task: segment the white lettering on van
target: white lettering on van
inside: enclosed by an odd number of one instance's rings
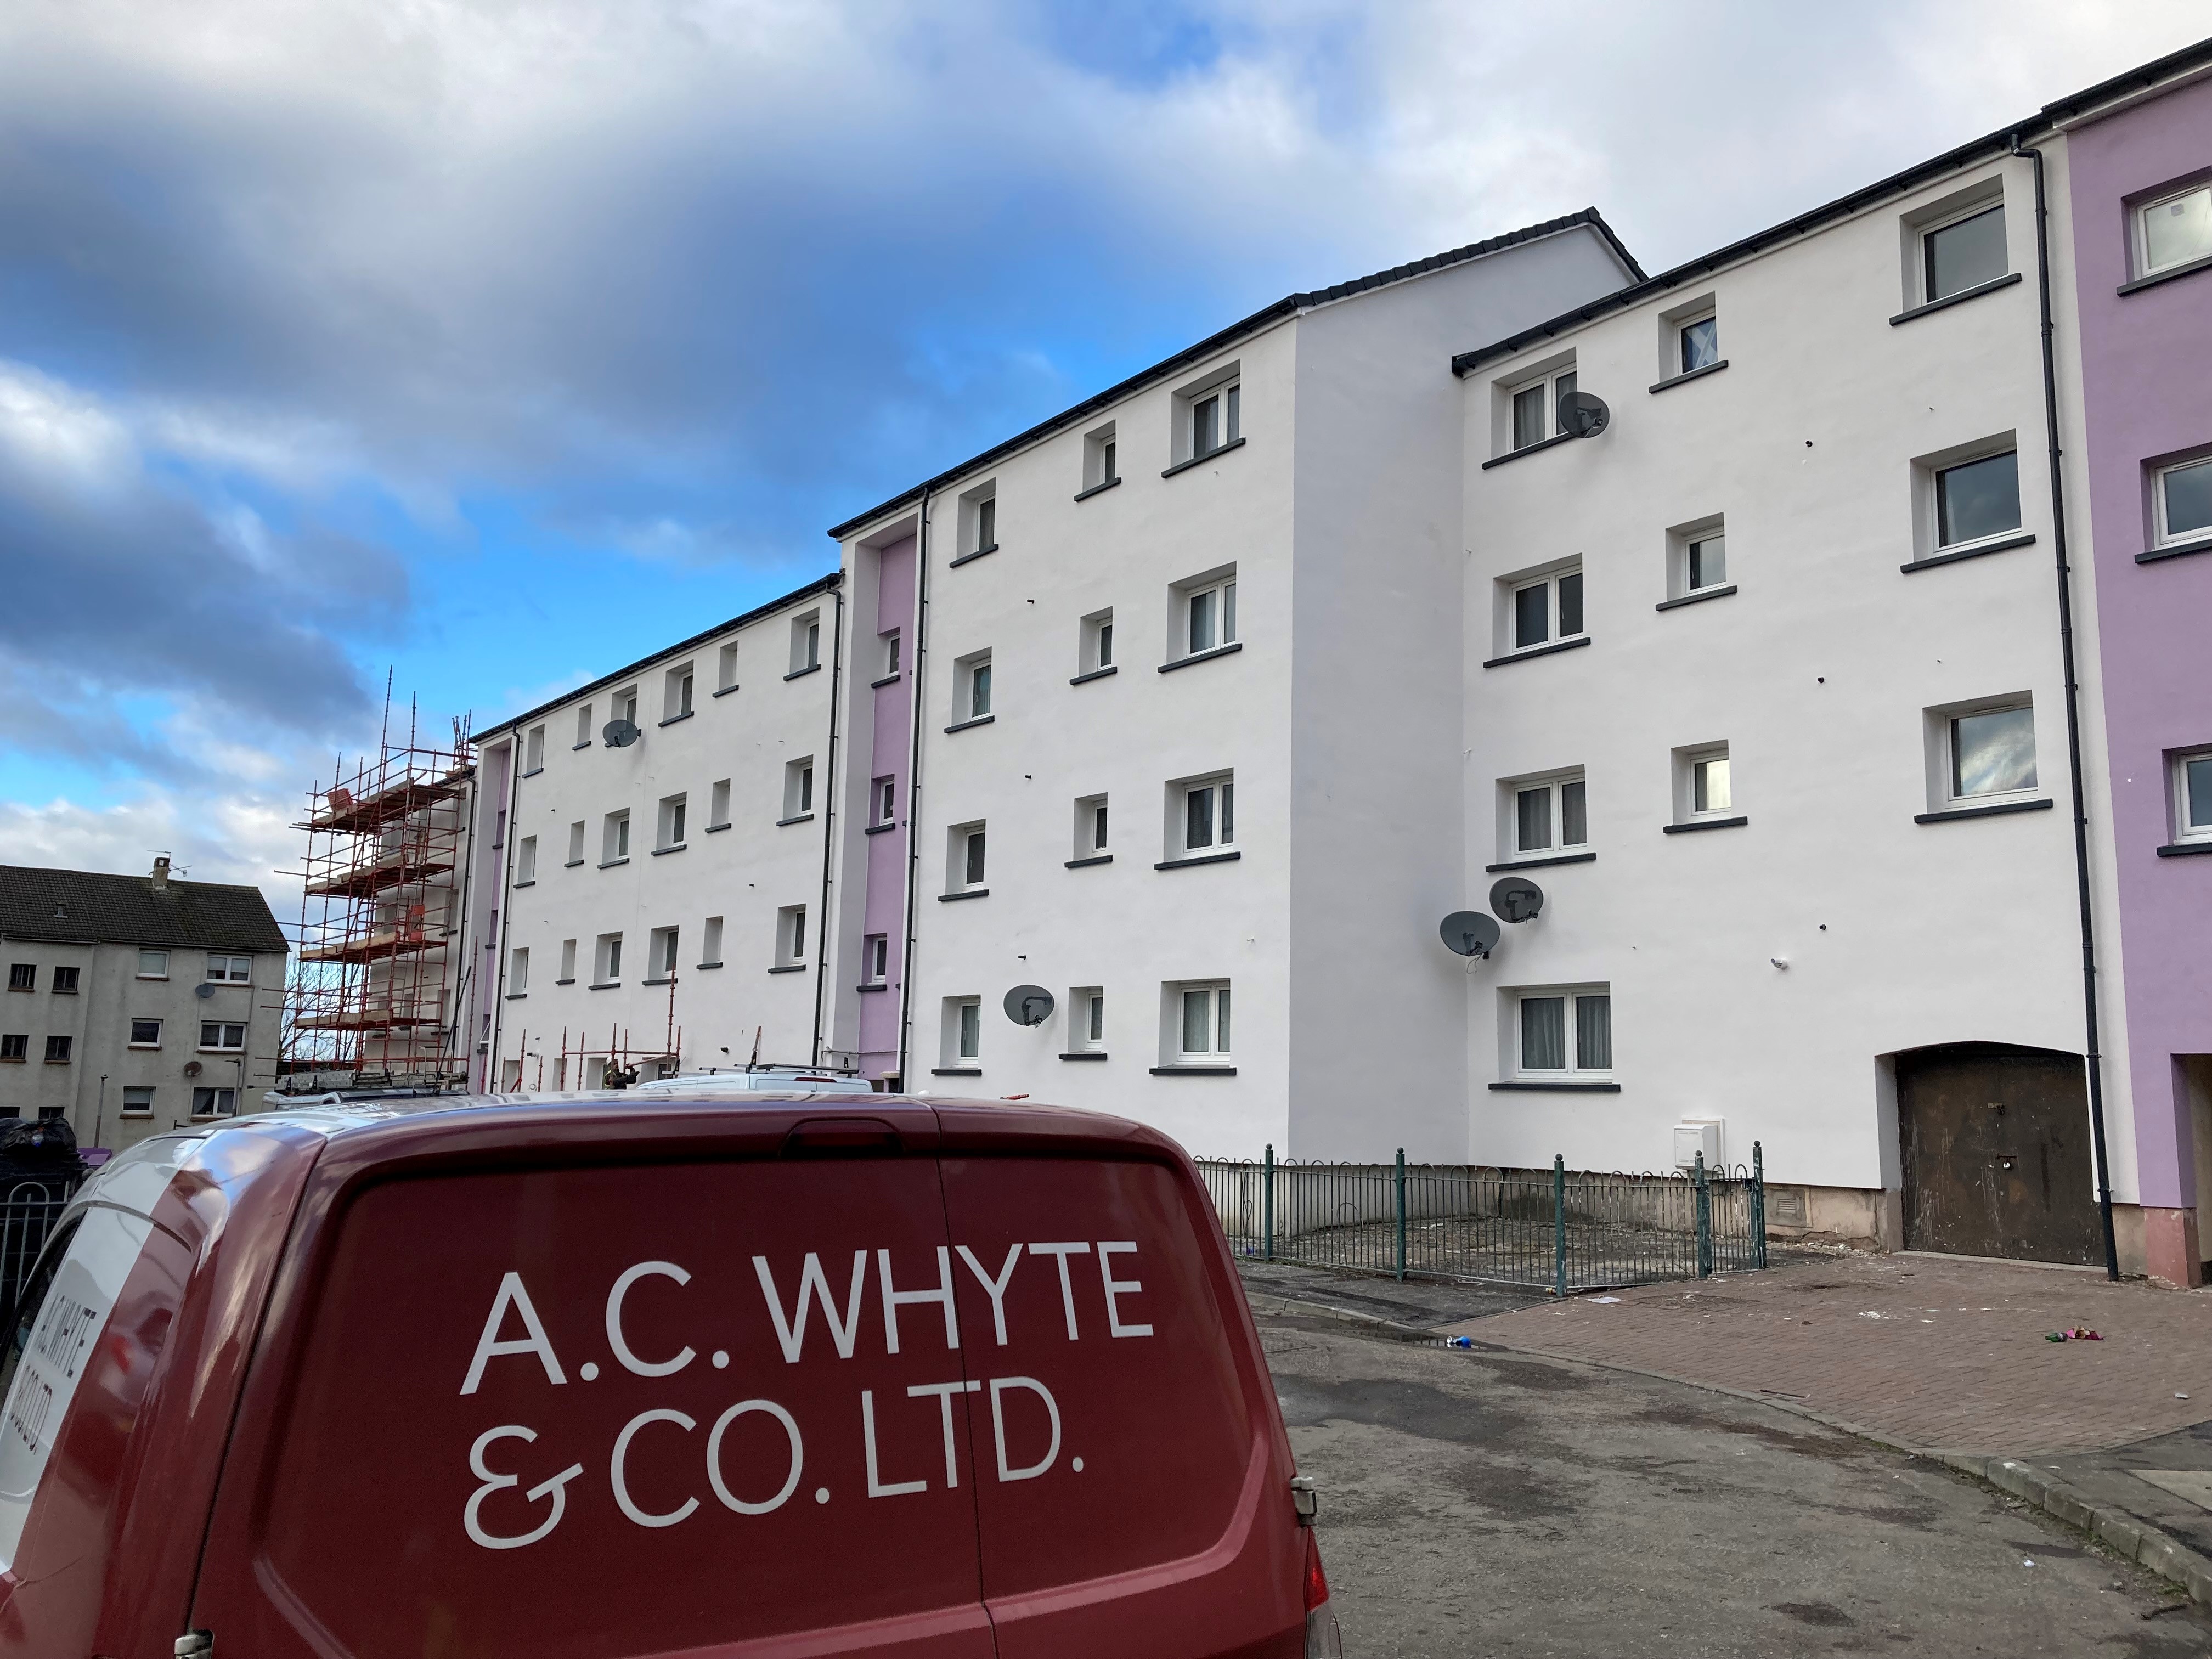
[[[1006,1346],[1007,1337],[1003,1297],[1007,1285],[1022,1253],[1023,1246],[1018,1242],[1010,1246],[1000,1275],[994,1279],[985,1269],[967,1245],[957,1246],[958,1254],[985,1289],[991,1301],[996,1346]]]
[[[617,1504],[626,1517],[641,1527],[651,1528],[668,1528],[683,1521],[700,1507],[696,1497],[688,1497],[678,1509],[661,1514],[643,1510],[635,1503],[628,1489],[626,1479],[626,1456],[631,1440],[643,1427],[656,1422],[672,1422],[690,1432],[696,1427],[693,1419],[684,1413],[670,1408],[658,1408],[640,1413],[627,1423],[617,1437],[611,1457],[610,1479]]]
[[[800,1483],[804,1464],[803,1442],[799,1426],[789,1412],[772,1401],[758,1399],[744,1401],[725,1411],[713,1426],[708,1444],[707,1466],[708,1478],[718,1499],[728,1509],[744,1516],[767,1515],[784,1504]],[[725,1482],[721,1463],[721,1441],[726,1431],[740,1416],[757,1412],[770,1414],[782,1425],[789,1443],[790,1456],[787,1479],[774,1496],[762,1503],[750,1503],[736,1496]]]
[[[544,1538],[558,1526],[565,1512],[565,1484],[585,1471],[580,1462],[528,1490],[523,1496],[533,1504],[550,1495],[552,1507],[544,1521],[528,1533],[514,1535],[490,1534],[481,1524],[479,1510],[485,1498],[495,1492],[520,1485],[520,1475],[495,1474],[483,1462],[486,1450],[499,1439],[516,1437],[529,1443],[538,1438],[534,1431],[525,1426],[516,1425],[495,1427],[481,1435],[472,1445],[469,1456],[470,1471],[485,1483],[474,1492],[464,1509],[465,1529],[471,1540],[487,1549],[501,1550],[522,1547]]]
[[[787,1364],[799,1362],[811,1300],[818,1299],[840,1358],[852,1358],[857,1336],[859,1311],[865,1289],[866,1249],[854,1251],[849,1302],[845,1318],[841,1322],[817,1255],[810,1251],[805,1258],[794,1315],[787,1322],[768,1259],[758,1255],[752,1258]]]
[[[688,1284],[690,1275],[681,1267],[665,1261],[648,1261],[627,1268],[616,1280],[608,1296],[604,1322],[610,1347],[624,1367],[637,1376],[662,1377],[681,1370],[696,1356],[693,1349],[687,1345],[672,1359],[652,1363],[638,1358],[629,1346],[622,1325],[623,1303],[629,1291],[641,1277],[661,1276],[674,1279],[679,1285]]]
[[[878,1255],[888,1354],[896,1355],[900,1351],[896,1310],[902,1304],[942,1303],[947,1350],[957,1349],[959,1344],[950,1252],[946,1246],[935,1248],[939,1272],[939,1288],[932,1291],[902,1291],[894,1289],[889,1249],[878,1249]]]
[[[1120,1294],[1141,1294],[1143,1287],[1139,1280],[1119,1281],[1111,1277],[1109,1256],[1114,1254],[1135,1253],[1138,1247],[1133,1242],[1100,1242],[1097,1247],[1109,1323],[1109,1334],[1114,1337],[1152,1336],[1154,1329],[1151,1324],[1123,1324],[1119,1315],[1117,1297]]]
[[[924,1492],[927,1489],[924,1480],[892,1483],[883,1483],[879,1475],[877,1438],[872,1390],[862,1390],[861,1395],[867,1492],[870,1498]]]
[[[505,1355],[534,1353],[538,1357],[550,1382],[559,1386],[567,1381],[544,1326],[517,1272],[510,1271],[504,1275],[459,1393],[465,1397],[477,1392],[489,1358]],[[526,1333],[524,1337],[501,1340],[497,1336],[509,1307],[518,1311]]]
[[[906,1390],[908,1398],[938,1397],[940,1403],[947,1488],[957,1486],[957,1461],[951,1403],[957,1394],[979,1392],[983,1385],[978,1381],[956,1381],[948,1382],[911,1386]]]
[[[1003,1482],[1035,1479],[1048,1470],[1057,1457],[1061,1441],[1060,1420],[1054,1397],[1042,1383],[1032,1378],[1017,1376],[991,1379],[989,1388],[999,1479]],[[1049,1445],[1041,1461],[1017,1470],[1009,1465],[1002,1401],[1003,1393],[1009,1389],[1024,1389],[1033,1392],[1042,1399],[1048,1413],[1051,1431]]]
[[[1073,1341],[1079,1340],[1068,1261],[1072,1255],[1090,1253],[1091,1245],[1085,1242],[1030,1243],[1029,1249],[1031,1255],[1056,1256],[1068,1339]]]

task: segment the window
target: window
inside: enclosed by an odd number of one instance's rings
[[[721,966],[724,918],[719,915],[704,918],[702,929],[702,960],[699,966],[702,968],[713,968]]]
[[[2038,784],[2033,705],[2024,702],[2016,705],[1948,714],[1945,720],[1947,761],[1946,784],[1950,801],[1980,802],[1993,797],[2016,795],[2035,790]]]
[[[195,1117],[228,1116],[236,1115],[237,1091],[234,1088],[196,1088],[193,1091],[192,1114]]]
[[[1109,799],[1105,794],[1078,799],[1074,804],[1074,836],[1073,858],[1078,861],[1098,857],[1106,854],[1109,848]]]
[[[134,1018],[131,1022],[130,1046],[134,1047],[157,1048],[161,1045],[162,1021],[158,1018]]]
[[[873,934],[864,937],[862,950],[862,984],[878,985],[887,983],[888,964],[888,934]]]
[[[2172,787],[2176,820],[2175,840],[2178,844],[2212,841],[2212,750],[2177,756],[2173,762]]]
[[[1505,785],[1510,816],[1505,862],[1516,858],[1541,856],[1585,847],[1588,840],[1586,785],[1580,770],[1547,778],[1510,781]]]
[[[494,849],[503,848],[505,844],[507,819],[507,813],[504,808],[496,812],[493,836],[490,844]]]
[[[993,713],[993,681],[992,653],[984,650],[957,659],[954,665],[952,723],[955,726],[990,717]]]
[[[585,846],[586,826],[585,821],[575,821],[569,825],[567,866],[572,866],[582,864],[585,860]]]
[[[593,704],[587,702],[580,706],[577,711],[577,724],[574,747],[580,749],[589,746],[593,739]]]
[[[945,1067],[965,1067],[974,1065],[980,1057],[981,1001],[977,997],[957,997],[945,1000],[941,1052]]]
[[[1171,815],[1168,858],[1218,854],[1235,847],[1235,801],[1233,774],[1178,782],[1170,785]]]
[[[1079,657],[1079,674],[1086,674],[1114,665],[1114,613],[1109,607],[1081,618]]]
[[[1085,987],[1073,988],[1068,994],[1070,1048],[1078,1052],[1097,1052],[1104,1049],[1103,1021],[1104,995],[1101,987]]]
[[[9,989],[12,992],[33,992],[36,988],[36,965],[33,963],[13,963],[9,967]]]
[[[887,678],[899,675],[902,666],[901,635],[896,629],[879,635],[881,674],[878,678]]]
[[[873,779],[871,785],[871,824],[887,827],[896,822],[896,779],[889,775]]]
[[[792,626],[789,678],[813,671],[820,666],[821,625],[819,611],[807,612],[794,618]]]
[[[511,951],[508,979],[508,990],[510,994],[519,994],[526,993],[528,988],[530,952],[528,947],[516,947]]]
[[[1508,653],[1581,636],[1584,632],[1583,574],[1578,562],[1538,575],[1510,579],[1504,584],[1506,599],[1504,651]]]
[[[658,849],[672,850],[685,844],[686,816],[688,795],[680,793],[662,799],[659,804],[657,818]]]
[[[807,908],[804,905],[782,907],[777,913],[776,963],[780,966],[803,965],[807,955],[806,924]]]
[[[1170,1015],[1173,1026],[1169,1064],[1228,1064],[1231,1053],[1231,993],[1227,982],[1178,984],[1170,987]]]
[[[243,1049],[246,1038],[246,1026],[243,1023],[209,1021],[201,1023],[199,1046],[202,1050],[232,1051]]]
[[[1510,449],[1517,451],[1543,441],[1566,431],[1558,416],[1565,401],[1577,391],[1577,375],[1571,357],[1563,368],[1553,368],[1510,390]]]
[[[1680,825],[1735,817],[1729,744],[1715,743],[1674,750],[1674,822]]]
[[[128,1117],[150,1116],[153,1112],[155,1091],[154,1086],[126,1085],[122,1091],[122,1115]]]
[[[1180,623],[1175,656],[1194,655],[1234,642],[1237,640],[1237,580],[1233,566],[1226,571],[1210,574],[1182,586],[1178,591]]]
[[[979,824],[955,831],[959,863],[957,885],[964,889],[975,889],[984,885],[987,871],[987,830]]]
[[[1115,423],[1109,422],[1085,436],[1083,487],[1085,490],[1099,489],[1119,482]]]
[[[606,814],[603,823],[602,866],[625,861],[629,854],[630,815],[627,810]]]
[[[575,975],[577,939],[568,939],[561,943],[558,983],[572,983]]]
[[[1719,514],[1686,525],[1675,526],[1668,531],[1668,594],[1670,600],[1708,592],[1729,584],[1724,520]]]
[[[1701,317],[1678,324],[1676,330],[1678,354],[1674,373],[1685,374],[1714,366],[1720,361],[1717,316],[1710,313]]]
[[[1241,383],[1234,365],[1177,397],[1178,429],[1174,438],[1177,462],[1196,461],[1241,441]]]
[[[542,770],[544,763],[545,727],[541,724],[530,729],[526,735],[525,757],[526,775]]]
[[[536,880],[537,852],[538,845],[537,838],[533,836],[521,838],[517,844],[515,880],[518,886],[532,883]]]
[[[636,687],[633,686],[614,693],[611,703],[611,715],[614,720],[635,725],[637,721],[638,691]]]
[[[1507,993],[1514,1029],[1512,1052],[1516,1076],[1535,1079],[1604,1080],[1613,1068],[1609,987],[1599,987],[1545,988]]]
[[[680,929],[672,926],[653,930],[648,939],[647,983],[663,982],[675,978],[679,963],[680,945]]]
[[[982,498],[975,503],[975,551],[988,551],[996,547],[997,542],[995,526],[995,495]]]
[[[140,950],[137,976],[141,978],[167,979],[169,953],[164,950]]]
[[[664,703],[663,721],[681,719],[693,713],[694,665],[687,663],[665,672],[664,678]]]
[[[1921,234],[1922,302],[1931,303],[2007,275],[2008,264],[2003,206],[2001,203],[1976,207],[1947,221],[1923,229]]]
[[[2198,184],[2160,198],[2136,209],[2134,217],[2136,239],[2136,275],[2146,276],[2212,256],[2212,185]]]
[[[813,810],[814,767],[811,756],[789,761],[785,769],[783,811],[780,823],[787,823],[801,821],[811,816]]]
[[[734,690],[737,687],[738,646],[733,641],[721,645],[718,650],[716,688],[718,691]]]
[[[52,969],[52,990],[53,994],[76,994],[79,992],[80,968],[74,965],[57,965]]]
[[[2166,467],[2156,473],[2153,493],[2155,545],[2165,546],[2199,539],[2212,532],[2212,457],[2203,457]]]
[[[619,982],[622,975],[623,933],[615,933],[599,935],[595,942],[594,985],[611,985]]]
[[[0,1034],[0,1061],[21,1063],[27,1061],[28,1037],[27,1034]]]
[[[710,787],[710,804],[709,822],[706,828],[711,830],[727,827],[730,822],[731,794],[731,779],[714,781]]]
[[[47,1064],[67,1064],[70,1062],[73,1038],[68,1035],[49,1035],[46,1040],[45,1060]]]
[[[1943,550],[2019,531],[2021,520],[2016,453],[2009,450],[1937,470],[1934,479],[1936,516],[1936,546]]]

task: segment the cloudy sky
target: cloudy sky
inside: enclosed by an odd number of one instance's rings
[[[0,860],[139,871],[162,848],[202,879],[262,880],[286,913],[287,823],[333,753],[374,739],[387,677],[434,727],[467,710],[479,726],[819,574],[833,562],[825,526],[1274,299],[1593,204],[1656,270],[1990,130],[2212,29],[2205,0],[1864,0],[1819,9],[1750,0],[1540,6],[1484,0],[957,1],[927,6],[827,0],[12,0],[0,9]]]

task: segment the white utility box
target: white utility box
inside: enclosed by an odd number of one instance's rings
[[[1722,1121],[1717,1118],[1680,1121],[1673,1128],[1674,1164],[1678,1169],[1686,1170],[1694,1167],[1698,1154],[1702,1152],[1706,1170],[1716,1172],[1720,1168],[1722,1145]]]

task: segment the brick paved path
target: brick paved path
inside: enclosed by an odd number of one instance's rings
[[[1448,1328],[1504,1347],[1613,1364],[1775,1397],[1919,1449],[2010,1455],[2111,1447],[2212,1419],[2212,1291],[2184,1293],[2107,1280],[2099,1274],[1927,1256],[1891,1255],[1815,1260],[1693,1285],[1668,1284],[1621,1291],[1616,1304],[1585,1297],[1469,1321]],[[2100,1342],[2047,1343],[2044,1333],[2076,1324],[2097,1328]]]

